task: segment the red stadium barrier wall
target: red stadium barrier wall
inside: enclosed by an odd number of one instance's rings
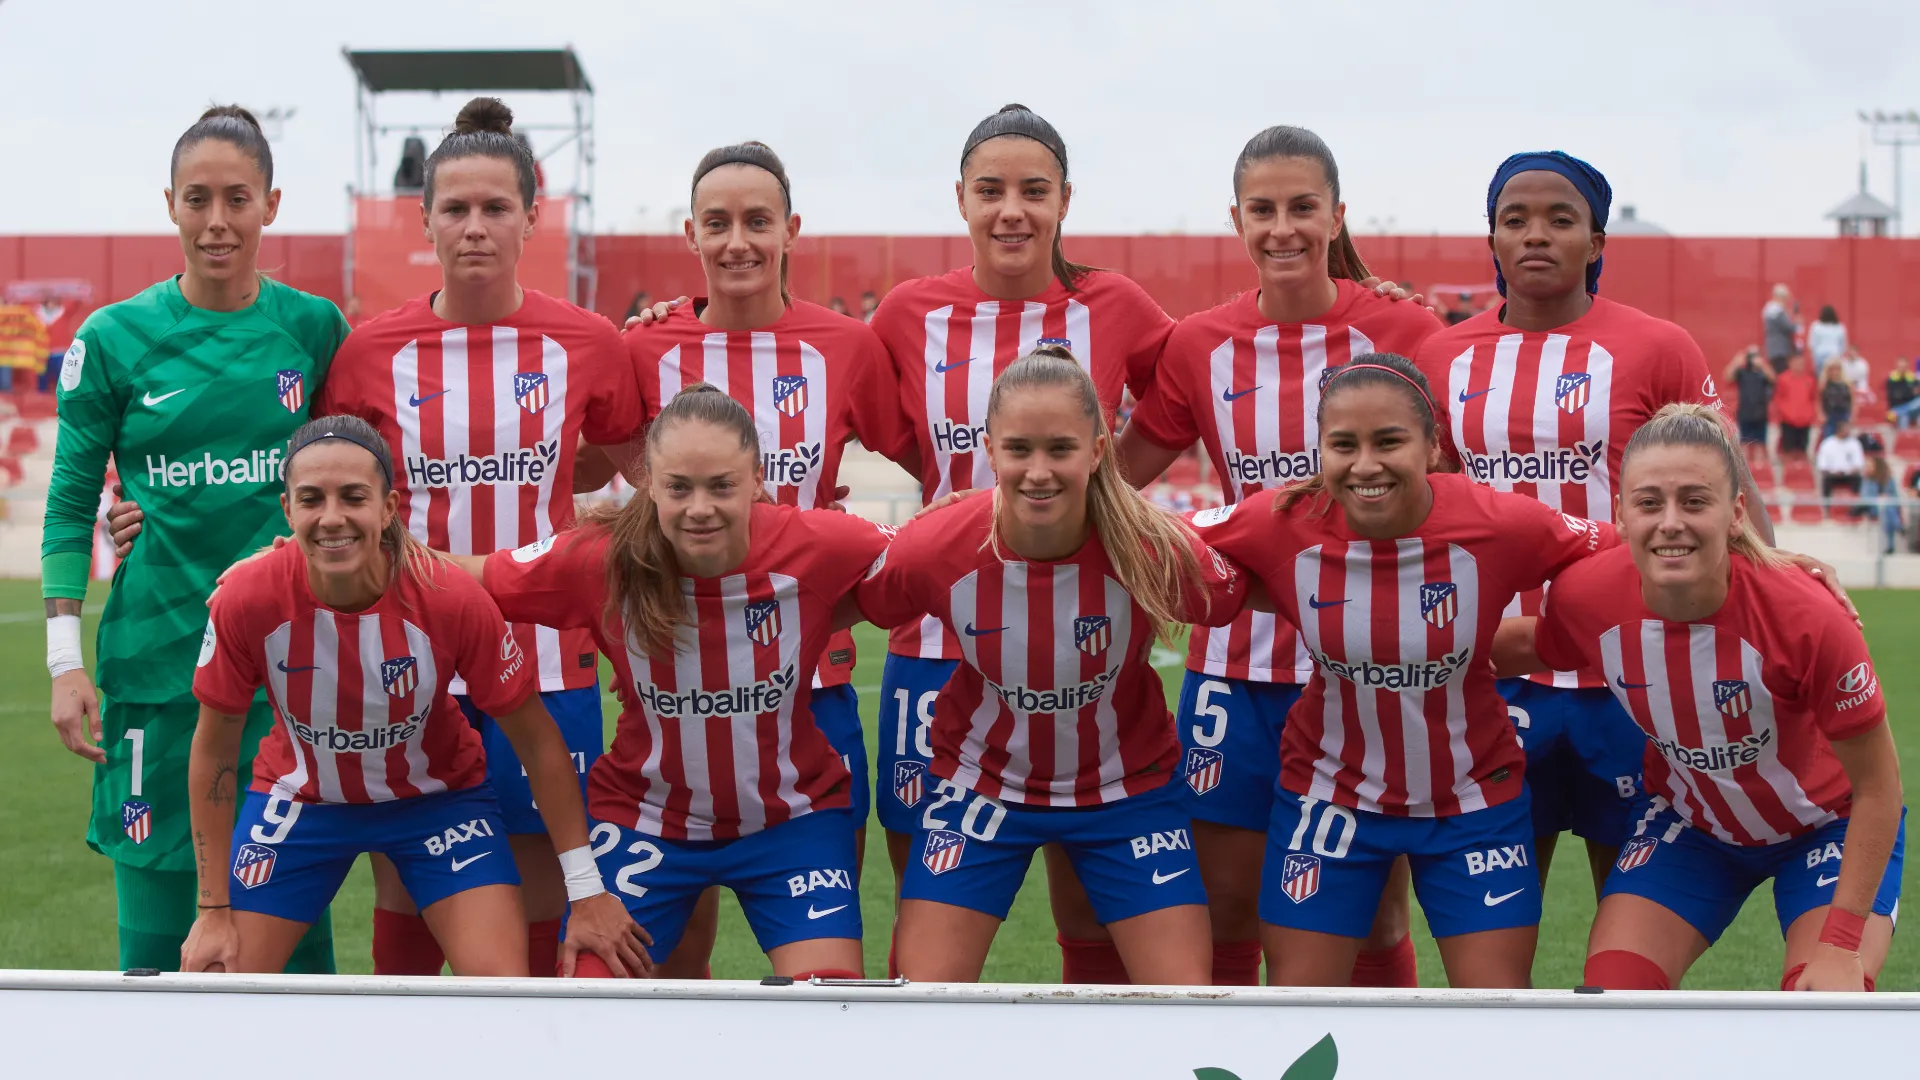
[[[1825,302],[1838,308],[1853,341],[1881,375],[1892,357],[1920,354],[1920,284],[1920,241],[1876,238],[1706,238],[1621,236],[1609,241],[1602,294],[1680,323],[1698,339],[1716,372],[1736,350],[1759,339],[1759,311],[1776,281],[1792,288],[1809,322]],[[1066,241],[1070,257],[1131,275],[1175,317],[1211,306],[1255,283],[1240,242],[1232,236],[1079,236]],[[901,280],[951,269],[970,261],[966,238],[933,236],[804,236],[792,261],[791,284],[796,296],[824,304],[837,295],[857,312],[862,291],[882,293]],[[94,284],[91,307],[121,299],[180,268],[178,242],[171,236],[0,236],[0,287],[15,280],[82,279]],[[704,290],[698,264],[679,235],[599,236],[597,309],[618,318],[639,288],[660,299]],[[1491,283],[1492,272],[1483,237],[1360,236],[1356,245],[1376,273],[1423,288]],[[343,236],[269,235],[263,246],[262,266],[287,283],[346,305],[342,276]],[[53,329],[53,347],[62,349],[85,310],[74,309]],[[361,316],[373,314],[404,290],[361,296]],[[432,267],[417,267],[411,291],[422,291],[434,281]],[[564,293],[564,278],[549,289]],[[557,229],[540,232],[558,241]]]

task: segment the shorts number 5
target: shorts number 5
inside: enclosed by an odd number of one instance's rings
[[[1212,721],[1210,729],[1199,724],[1192,725],[1193,742],[1198,746],[1210,748],[1219,746],[1226,737],[1229,714],[1224,706],[1212,703],[1209,699],[1216,693],[1227,695],[1231,693],[1228,684],[1217,680],[1209,680],[1202,683],[1197,690],[1193,711],[1196,717],[1206,718]]]

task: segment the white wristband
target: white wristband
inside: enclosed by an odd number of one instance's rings
[[[77,615],[55,615],[47,618],[47,666],[50,676],[56,678],[70,671],[82,669],[84,665],[81,642],[81,617]]]
[[[576,902],[606,892],[589,846],[580,846],[557,854],[564,877],[569,902]]]

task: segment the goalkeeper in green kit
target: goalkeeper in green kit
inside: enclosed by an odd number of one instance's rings
[[[253,116],[234,105],[210,109],[175,143],[167,199],[185,251],[186,272],[91,314],[68,349],[59,377],[59,434],[46,515],[42,559],[54,725],[67,748],[95,763],[88,844],[114,861],[121,966],[178,970],[181,946],[199,912],[187,797],[188,755],[200,709],[190,690],[208,616],[205,604],[221,571],[286,529],[280,507],[281,459],[289,435],[308,419],[308,406],[349,328],[333,304],[260,276],[257,267],[261,231],[277,211],[270,148]],[[82,665],[80,616],[87,589],[96,514],[109,454],[129,495],[144,513],[140,542],[118,571],[98,629],[95,680]],[[263,696],[249,712],[239,774],[216,779],[230,801],[246,790],[254,748],[274,721]],[[302,942],[287,971],[332,972],[331,924],[324,915]]]

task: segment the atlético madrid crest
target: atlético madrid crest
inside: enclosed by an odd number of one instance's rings
[[[772,392],[775,408],[786,417],[796,417],[807,408],[808,400],[808,379],[804,376],[782,375],[775,376],[772,382]]]
[[[515,373],[513,377],[513,395],[516,402],[521,408],[531,414],[538,414],[548,402],[548,393],[549,381],[547,374],[540,372],[533,373]]]
[[[1223,768],[1223,756],[1218,750],[1202,747],[1193,747],[1188,749],[1183,771],[1186,782],[1196,796],[1205,795],[1220,784]]]
[[[418,682],[418,665],[415,657],[410,655],[382,661],[381,667],[381,678],[386,693],[395,698],[405,697],[414,690]]]
[[[1282,870],[1282,891],[1294,904],[1302,903],[1316,894],[1320,883],[1321,865],[1319,858],[1313,855],[1296,853],[1286,855]]]
[[[123,829],[128,838],[137,845],[142,843],[150,837],[152,829],[152,809],[150,804],[137,800],[128,800],[123,803],[122,809]]]
[[[1109,616],[1102,615],[1076,617],[1073,625],[1074,641],[1078,650],[1089,655],[1097,655],[1105,650],[1111,643],[1111,621]]]
[[[276,860],[276,854],[273,848],[262,844],[248,843],[241,846],[234,855],[232,874],[244,888],[251,889],[266,884],[270,879]]]
[[[1422,583],[1419,596],[1421,617],[1436,629],[1445,629],[1457,616],[1457,588],[1454,582]]]
[[[892,790],[897,800],[905,807],[911,809],[921,801],[925,792],[925,764],[918,761],[898,761],[895,767]]]
[[[1583,371],[1557,376],[1555,387],[1555,401],[1561,410],[1570,415],[1579,411],[1588,403],[1590,396],[1591,376]]]
[[[749,602],[744,609],[745,627],[750,638],[759,646],[772,646],[777,642],[781,631],[781,622],[778,601]]]
[[[1716,708],[1724,716],[1730,719],[1737,719],[1746,714],[1751,707],[1752,701],[1749,685],[1746,680],[1718,680],[1713,683],[1713,692]]]
[[[929,872],[937,876],[955,868],[960,864],[966,843],[965,836],[951,830],[939,829],[928,832],[922,860]]]
[[[1657,837],[1642,837],[1631,838],[1624,846],[1616,864],[1618,869],[1623,872],[1630,871],[1648,862],[1655,850],[1658,842]]]
[[[290,413],[297,413],[304,403],[304,376],[302,372],[290,369],[277,371],[277,395],[280,402]]]

